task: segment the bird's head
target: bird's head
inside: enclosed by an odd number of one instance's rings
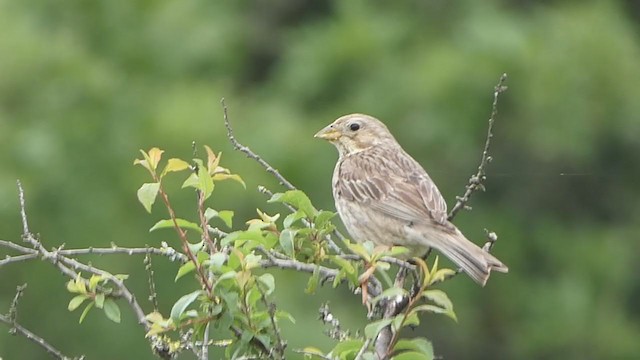
[[[384,145],[393,146],[397,143],[387,128],[382,122],[371,116],[362,114],[350,114],[341,117],[315,134],[314,137],[324,139],[335,145],[341,156],[345,156],[377,146]]]

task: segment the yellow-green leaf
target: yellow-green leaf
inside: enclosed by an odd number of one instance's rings
[[[175,281],[176,281],[185,275],[195,270],[195,265],[193,261],[189,261],[180,267],[178,271],[174,280]]]
[[[177,218],[176,222],[179,227],[183,229],[191,229],[196,231],[202,234],[202,228],[197,224],[183,219]],[[167,228],[173,228],[175,225],[172,219],[165,219],[159,221],[150,228],[149,231],[150,232],[160,229]]]
[[[246,185],[244,181],[240,176],[236,174],[217,173],[213,175],[212,179],[215,181],[229,180],[227,179],[233,180],[239,183],[246,189]]]
[[[366,338],[370,339],[374,339],[382,329],[389,325],[392,321],[394,319],[390,319],[386,318],[388,319],[382,319],[371,323],[367,325],[366,325],[364,330]]]
[[[228,228],[232,228],[232,221],[234,213],[233,211],[229,210],[225,210],[217,211],[213,209],[209,208],[207,208],[205,212],[205,217],[208,221],[215,217],[220,218],[225,224]]]
[[[96,294],[94,301],[96,305],[97,308],[103,308],[105,300],[105,295],[102,293],[98,293],[100,294]]]
[[[137,192],[137,196],[139,201],[150,214],[151,208],[154,203],[158,193],[160,187],[160,183],[146,183],[141,186]]]
[[[87,316],[88,312],[92,309],[95,304],[94,302],[90,302],[85,308],[82,313],[79,319],[79,323],[82,323],[85,317]]]
[[[153,148],[148,151],[149,164],[153,170],[157,169],[157,167],[161,159],[162,155],[164,152],[164,150],[162,150],[156,147]]]
[[[170,159],[169,159],[167,164],[162,173],[162,177],[163,176],[167,173],[172,172],[177,172],[185,170],[189,168],[189,164],[185,161],[181,159],[176,158],[172,158]]]
[[[79,307],[88,297],[87,295],[77,295],[71,299],[68,305],[68,309],[69,311],[73,311]]]

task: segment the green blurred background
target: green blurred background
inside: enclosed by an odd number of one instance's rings
[[[272,213],[285,211],[254,191],[257,185],[280,188],[257,164],[234,152],[226,139],[219,100],[226,96],[237,137],[266,159],[312,198],[319,208],[333,209],[329,183],[337,152],[330,145],[312,138],[313,133],[343,113],[365,112],[384,120],[408,152],[426,167],[451,205],[478,164],[495,83],[503,72],[509,73],[509,90],[501,97],[486,192],[473,198],[473,211],[460,214],[455,223],[480,244],[484,227],[497,232],[500,238],[493,252],[511,267],[508,275],[495,274],[484,290],[462,276],[444,285],[456,308],[459,324],[440,316],[425,317],[423,326],[408,335],[425,335],[434,342],[436,353],[446,359],[637,359],[640,353],[640,194],[640,5],[635,1],[473,1],[301,1],[297,0],[223,1],[84,1],[0,0],[0,239],[20,241],[21,228],[15,181],[24,181],[31,227],[47,246],[85,247],[157,245],[162,241],[177,244],[171,231],[148,234],[148,228],[167,213],[158,205],[151,216],[136,202],[136,190],[147,178],[143,169],[131,165],[140,148],[163,147],[171,157],[191,158],[191,141],[225,152],[222,164],[241,174],[249,185],[246,191],[235,183],[221,184],[214,193],[212,207],[236,210],[236,226],[254,216],[256,206]],[[17,284],[29,283],[19,309],[19,321],[70,355],[86,354],[90,359],[153,359],[131,312],[123,305],[123,322],[117,325],[96,312],[78,326],[79,312],[68,313],[65,278],[46,263],[34,262],[0,267],[0,312],[7,312]],[[327,299],[345,326],[357,329],[364,321],[365,311],[346,289],[324,288],[312,297],[303,292],[307,276],[289,273],[278,276],[278,300],[298,321],[284,328],[290,349],[313,345],[329,350],[333,343],[323,335],[316,308]],[[116,273],[132,273],[129,283],[149,312],[143,258],[115,256],[83,258]],[[195,285],[186,278],[174,284],[175,265],[162,258],[154,259],[161,308],[166,314],[175,300]],[[0,332],[0,358],[41,359],[48,355],[23,338],[10,336],[5,325]],[[192,215],[193,195],[179,191],[178,181],[169,188],[178,209],[185,217]]]

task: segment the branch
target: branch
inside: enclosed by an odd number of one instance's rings
[[[22,239],[28,243],[43,256],[43,259],[47,260],[59,269],[64,274],[72,279],[76,278],[77,274],[73,269],[78,269],[96,274],[102,275],[109,279],[118,289],[121,296],[128,302],[140,324],[144,326],[145,332],[149,331],[150,326],[145,317],[145,313],[140,306],[135,297],[124,284],[123,281],[115,277],[107,272],[79,262],[73,259],[63,256],[57,251],[50,252],[46,250],[39,240],[30,232],[27,219],[24,192],[20,181],[17,181],[19,196],[20,210],[23,228]]]
[[[282,337],[280,330],[277,324],[276,317],[276,306],[273,302],[269,302],[266,298],[266,295],[261,286],[257,281],[256,286],[261,295],[261,301],[267,310],[270,320],[270,322],[274,332],[276,344],[274,346],[271,351],[276,353],[279,359],[285,359],[285,350],[287,346],[286,341]]]
[[[26,284],[18,287],[10,308],[8,316],[0,314],[0,321],[11,326],[9,332],[12,334],[19,334],[43,348],[46,351],[55,358],[61,360],[71,360],[72,358],[66,356],[60,351],[43,339],[17,323],[17,305],[19,299],[23,294],[24,289],[26,288]],[[84,359],[83,355],[80,359]]]
[[[42,338],[15,322],[10,321],[8,317],[0,314],[0,321],[6,324],[11,325],[15,332],[23,336],[46,350],[52,356],[57,359],[64,360],[68,360],[73,359],[66,356],[60,351],[47,342]],[[83,357],[79,358],[83,360]]]
[[[483,184],[486,179],[485,167],[492,161],[492,157],[489,154],[490,145],[493,134],[493,125],[498,113],[498,101],[499,95],[507,90],[507,88],[504,84],[507,79],[507,75],[505,72],[500,78],[498,83],[494,88],[494,94],[491,114],[488,123],[487,136],[478,170],[475,174],[471,176],[467,184],[465,193],[461,196],[456,197],[456,203],[448,215],[448,220],[452,221],[457,214],[461,209],[466,208],[466,205],[473,193],[478,190],[484,190],[484,186]]]
[[[243,153],[249,158],[253,159],[261,165],[266,171],[274,176],[279,182],[283,186],[290,190],[294,190],[297,188],[280,174],[278,170],[274,168],[268,163],[264,160],[258,155],[253,152],[250,148],[238,142],[234,136],[232,127],[231,127],[228,115],[228,110],[224,98],[222,98],[221,102],[223,109],[224,120],[225,126],[227,130],[227,136],[230,141],[234,147],[234,149]]]
[[[222,98],[221,102],[223,109],[224,121],[227,132],[227,136],[234,148],[234,149],[243,153],[248,157],[259,163],[266,171],[274,176],[279,182],[282,185],[289,190],[296,190],[296,187],[283,176],[279,172],[278,170],[273,167],[248,147],[240,143],[235,137],[228,116],[228,109],[224,98]],[[336,252],[340,254],[341,250],[330,237],[326,238],[330,247]],[[273,193],[261,185],[259,188],[259,192],[272,196]],[[344,236],[339,231],[334,230],[333,234],[342,241],[344,242]],[[285,204],[293,213],[297,210],[289,205]],[[307,226],[311,226],[308,221],[304,221]]]

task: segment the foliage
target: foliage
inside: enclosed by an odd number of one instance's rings
[[[499,257],[510,266],[511,273],[479,290],[464,278],[441,285],[455,303],[461,326],[444,317],[432,317],[407,335],[425,336],[434,342],[437,355],[454,359],[586,359],[635,359],[639,353],[640,311],[637,302],[640,286],[637,268],[640,203],[637,199],[640,97],[640,39],[638,2],[624,0],[484,1],[325,1],[227,2],[221,1],[155,2],[135,0],[43,2],[45,1],[0,1],[0,165],[0,239],[21,241],[15,180],[21,178],[30,201],[29,217],[47,250],[64,243],[67,249],[110,246],[136,247],[176,240],[169,230],[146,231],[159,220],[167,218],[157,197],[152,218],[137,201],[131,184],[154,183],[128,167],[138,148],[162,143],[176,157],[190,159],[188,143],[211,144],[225,152],[225,163],[243,176],[250,190],[262,184],[275,189],[277,182],[228,146],[217,100],[224,96],[235,113],[237,134],[309,196],[318,209],[332,209],[329,180],[336,152],[311,137],[334,118],[349,112],[367,112],[385,121],[406,150],[427,169],[451,206],[476,163],[485,128],[490,89],[497,75],[508,72],[510,90],[503,99],[485,193],[473,199],[474,212],[455,221],[472,240],[481,240],[484,226],[500,235]],[[116,301],[122,310],[121,325],[109,321],[95,305],[77,333],[77,321],[88,300],[70,315],[66,310],[71,296],[56,296],[68,278],[39,263],[0,267],[0,312],[6,312],[17,286],[28,282],[17,318],[59,347],[92,358],[144,358],[150,353],[122,300]],[[317,325],[316,298],[327,298],[345,328],[364,329],[361,301],[343,287],[318,286],[314,297],[304,293],[309,277],[272,269],[278,286],[273,298],[298,321],[280,324],[290,348],[303,347],[310,336],[326,354],[334,345]],[[213,209],[232,209],[234,227],[256,216],[256,206],[271,214],[281,212],[279,204],[264,204],[263,195],[229,182],[216,184]],[[153,259],[159,294],[166,296],[157,307],[166,318],[178,297],[194,290],[192,272],[173,283],[178,267],[168,256]],[[139,256],[87,254],[82,258],[98,266],[133,275],[124,282],[139,294],[146,293],[147,279],[135,271],[142,266]],[[0,335],[0,357],[41,358],[42,351],[2,331]],[[193,196],[172,196],[172,203],[179,215],[192,220]],[[16,252],[0,248],[0,262]],[[181,186],[168,177],[166,190]],[[211,222],[225,230],[222,220],[213,217]],[[149,306],[145,295],[137,300]]]
[[[294,190],[273,194],[268,202],[287,204],[293,211],[280,221],[280,214],[270,215],[258,209],[258,217],[246,222],[247,228],[226,233],[218,229],[211,230],[210,220],[220,218],[227,227],[231,228],[233,212],[228,210],[219,211],[205,206],[211,197],[218,181],[232,179],[245,186],[241,177],[220,166],[221,156],[206,146],[207,160],[194,158],[191,163],[172,157],[160,171],[163,150],[152,148],[133,163],[147,169],[153,181],[142,185],[138,192],[138,200],[149,213],[159,195],[171,216],[156,223],[149,231],[173,227],[177,233],[186,261],[177,271],[175,282],[191,273],[198,281],[197,288],[181,296],[174,304],[167,317],[156,310],[147,314],[146,319],[150,324],[147,337],[162,336],[171,356],[209,340],[210,332],[216,334],[210,343],[225,347],[226,357],[235,359],[250,356],[267,356],[271,358],[283,358],[287,342],[280,335],[279,324],[282,320],[295,321],[291,314],[277,307],[271,300],[277,284],[273,275],[260,269],[278,266],[295,269],[307,263],[315,266],[309,277],[307,292],[312,293],[328,277],[320,278],[320,268],[323,274],[332,271],[333,288],[345,282],[348,287],[362,291],[362,302],[370,308],[408,296],[409,301],[405,310],[394,316],[371,321],[358,336],[344,338],[326,355],[311,344],[301,352],[322,358],[353,359],[357,355],[363,359],[374,359],[375,353],[369,347],[383,329],[390,327],[393,337],[388,350],[394,360],[416,355],[420,359],[433,359],[433,349],[425,338],[400,339],[398,335],[403,328],[420,324],[420,312],[442,313],[456,320],[452,303],[444,292],[431,287],[455,272],[448,269],[438,269],[437,257],[431,270],[422,259],[417,259],[422,280],[414,295],[390,283],[387,289],[377,289],[374,297],[368,296],[370,280],[376,272],[388,280],[391,265],[384,259],[406,252],[406,248],[375,246],[371,243],[355,244],[347,242],[347,247],[357,258],[345,258],[342,252],[335,253],[327,245],[335,228],[331,221],[335,213],[316,209],[303,191]],[[163,184],[167,175],[186,171],[190,173],[181,188],[195,188],[197,195],[198,222],[177,217]],[[82,278],[70,282],[69,291],[82,293],[71,300],[69,310],[75,310],[85,298],[99,298],[87,295]],[[185,334],[189,334],[191,343],[180,343]],[[89,293],[95,291],[95,286],[90,286]],[[173,339],[167,336],[171,333],[176,333]],[[273,258],[279,259],[279,263],[272,263]],[[82,318],[91,307],[90,302]],[[91,284],[98,284],[92,277]]]

